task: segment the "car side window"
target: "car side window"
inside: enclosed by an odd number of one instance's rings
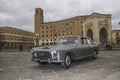
[[[77,45],[79,42],[79,40],[74,40],[74,41]]]
[[[84,44],[88,44],[88,42],[86,38],[82,38],[81,40],[82,42],[80,43]]]
[[[87,40],[88,44],[90,44],[91,46],[91,42],[88,38]]]

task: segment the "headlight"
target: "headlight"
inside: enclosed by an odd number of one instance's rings
[[[53,52],[53,59],[56,60],[58,59],[58,50],[54,49]]]
[[[55,55],[59,52],[55,49],[53,51],[54,56]]]

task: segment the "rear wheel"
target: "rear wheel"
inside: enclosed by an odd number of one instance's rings
[[[71,56],[68,54],[67,54],[64,59],[62,63],[61,63],[64,69],[66,69],[70,68],[71,64]]]
[[[93,59],[97,59],[97,52],[95,50],[93,53]]]

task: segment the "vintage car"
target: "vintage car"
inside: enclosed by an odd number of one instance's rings
[[[63,68],[67,69],[71,66],[71,62],[74,60],[75,61],[83,58],[90,57],[90,56],[95,59],[97,58],[97,55],[99,51],[99,46],[94,43],[90,38],[81,36],[73,36],[75,37],[71,36],[73,37],[67,37],[61,38],[57,41],[56,45],[46,46],[40,47],[36,47],[31,49],[32,55],[32,59],[30,60],[35,61],[42,64],[46,62],[49,63],[62,63],[60,64],[64,67]]]

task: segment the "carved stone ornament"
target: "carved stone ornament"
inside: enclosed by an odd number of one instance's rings
[[[105,21],[99,21],[98,24],[99,28],[101,25],[102,27],[105,26],[103,27],[107,26],[107,22]]]
[[[87,28],[94,26],[93,25],[93,24],[94,23],[90,22],[85,25]]]

